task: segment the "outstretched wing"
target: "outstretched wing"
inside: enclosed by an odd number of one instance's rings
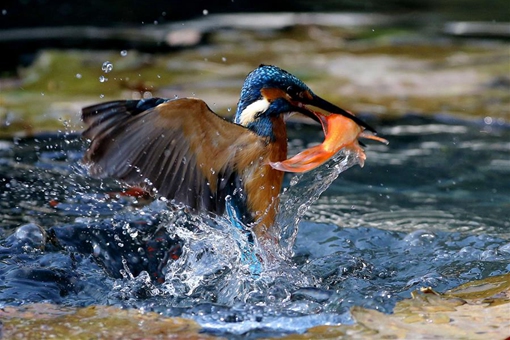
[[[194,209],[212,211],[222,215],[225,208],[225,197],[233,192],[235,188],[240,186],[236,165],[236,155],[244,148],[256,153],[258,146],[263,147],[259,137],[243,127],[226,121],[212,112],[202,100],[191,98],[171,100],[153,98],[148,100],[113,101],[87,107],[82,110],[82,119],[89,126],[83,133],[83,137],[90,139],[91,143],[83,158],[84,163],[89,165],[89,173],[95,177],[111,177],[132,185],[138,185],[151,192],[157,191],[158,195],[183,203]]]

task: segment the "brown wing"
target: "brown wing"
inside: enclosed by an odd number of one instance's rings
[[[167,100],[155,98],[144,101],[115,101],[87,107],[82,110],[82,118],[88,127],[83,133],[83,137],[90,139],[91,143],[84,156],[84,163],[90,166],[89,173],[95,177],[111,177],[132,185],[137,185],[166,198],[181,202],[194,209],[212,211],[220,214],[224,212],[226,195],[231,194],[239,184],[239,176],[236,170],[236,153],[246,148],[253,152],[257,152],[256,144],[263,148],[260,138],[243,127],[226,121],[212,112],[202,100],[190,98]]]

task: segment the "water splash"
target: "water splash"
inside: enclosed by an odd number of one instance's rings
[[[471,122],[455,123],[466,127],[466,134],[437,119],[411,116],[381,127],[381,134],[393,137],[391,150],[376,146],[367,148],[369,161],[364,169],[352,168],[336,179],[334,166],[355,165],[341,154],[329,164],[312,172],[292,178],[292,184],[281,196],[282,211],[278,217],[281,229],[285,232],[280,242],[284,246],[273,263],[264,262],[264,269],[259,278],[254,279],[239,258],[241,246],[236,243],[229,220],[207,216],[192,217],[182,208],[171,210],[164,201],[134,203],[130,197],[105,197],[104,193],[117,192],[123,188],[115,181],[89,179],[78,164],[86,144],[73,133],[0,141],[0,171],[4,179],[0,181],[0,211],[3,215],[0,231],[0,307],[35,302],[49,302],[72,306],[106,304],[157,312],[167,316],[181,316],[196,319],[206,332],[235,339],[280,336],[303,331],[316,325],[354,323],[348,311],[355,305],[391,313],[397,300],[409,297],[412,291],[429,286],[441,292],[470,280],[508,273],[510,257],[508,206],[509,178],[510,131],[507,126],[487,131]],[[181,259],[162,267],[168,279],[177,284],[154,282],[151,267],[147,265],[149,241],[155,241],[154,229],[163,230],[168,237],[179,235],[187,240]],[[321,141],[322,135],[300,129],[298,138],[305,136],[310,140],[291,139],[289,154]],[[433,141],[428,133],[419,133],[411,127],[426,123],[436,125]],[[161,253],[168,253],[167,241],[158,243]],[[452,153],[463,161],[452,164]],[[40,232],[29,221],[42,227],[47,234]],[[299,231],[294,245],[293,236],[299,224]]]
[[[298,231],[298,224],[311,206],[342,172],[359,163],[358,155],[350,150],[342,149],[332,159],[322,166],[312,171],[294,176],[290,183],[290,187],[280,195],[280,209],[276,221],[276,230],[284,256],[289,257],[293,255],[292,251]]]
[[[330,161],[323,166],[304,174],[295,176],[291,182],[290,188],[281,194],[281,208],[277,217],[276,230],[280,244],[271,244],[251,243],[247,234],[231,221],[228,216],[192,215],[182,209],[168,212],[165,224],[167,232],[183,241],[183,253],[179,259],[170,263],[165,270],[165,279],[164,290],[171,296],[187,297],[185,304],[208,302],[231,306],[237,303],[251,301],[269,306],[284,301],[298,288],[313,285],[315,281],[297,268],[291,259],[292,249],[298,230],[298,224],[308,209],[342,172],[359,163],[356,154],[348,151],[341,151]],[[256,261],[263,267],[254,273],[253,266]]]

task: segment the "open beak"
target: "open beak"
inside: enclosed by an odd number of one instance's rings
[[[355,116],[351,113],[329,102],[314,94],[307,98],[303,99],[298,102],[294,102],[294,104],[298,109],[297,111],[320,123],[324,120],[317,116],[320,115],[324,115],[321,113],[310,109],[306,106],[312,106],[318,108],[327,112],[330,114],[339,114],[345,117],[350,119],[363,128],[372,132],[376,133],[375,129],[362,120]]]
[[[315,95],[311,95],[309,99],[302,102],[294,103],[297,111],[321,123],[325,137],[323,143],[305,150],[291,158],[281,162],[270,162],[269,164],[275,169],[288,172],[304,172],[309,171],[323,164],[334,156],[341,149],[348,148],[356,153],[359,164],[363,166],[366,156],[358,141],[359,137],[367,138],[388,144],[388,141],[375,135],[366,133],[365,129],[375,133],[375,130],[367,124],[352,114],[334,105]],[[328,112],[326,113],[319,112],[308,108],[307,105],[314,106]]]

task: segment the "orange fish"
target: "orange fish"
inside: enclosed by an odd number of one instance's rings
[[[363,167],[366,156],[358,141],[358,137],[375,140],[385,144],[389,143],[387,140],[366,132],[364,127],[358,125],[355,121],[344,116],[335,114],[325,115],[313,112],[320,121],[324,132],[325,138],[322,144],[309,148],[286,160],[277,162],[269,162],[270,166],[277,170],[288,172],[306,172],[316,168],[329,160],[338,152],[343,149],[348,149],[356,153],[360,166]]]

